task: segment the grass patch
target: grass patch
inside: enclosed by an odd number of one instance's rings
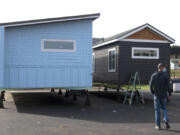
[[[117,89],[118,85],[114,84],[106,83],[99,83],[95,82],[94,81],[93,86],[98,87],[105,87],[115,89]],[[145,84],[141,85],[141,89],[142,90],[150,90],[149,85],[146,84],[144,85]],[[127,90],[128,86],[129,85],[123,84],[125,85],[121,85],[120,88],[120,89],[125,90]],[[138,89],[140,86],[138,85],[137,86]],[[130,87],[132,88],[132,84]]]
[[[141,85],[141,90],[150,90],[150,89],[149,85]],[[124,90],[126,90],[128,87],[128,85],[123,85],[120,87]],[[140,88],[139,84],[138,86],[137,84],[137,88]],[[132,84],[130,87],[132,88]]]
[[[171,68],[171,72],[170,72],[172,80],[174,78],[180,78],[180,69],[174,69],[176,70],[172,69]]]

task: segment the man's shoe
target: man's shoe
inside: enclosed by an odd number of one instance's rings
[[[169,129],[170,128],[169,123],[168,121],[164,121],[165,125],[166,125],[166,129]]]
[[[160,126],[156,125],[155,128],[156,130],[160,130],[161,129]]]

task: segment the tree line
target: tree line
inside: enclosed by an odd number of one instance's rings
[[[170,47],[170,53],[171,55],[175,55],[175,56],[177,59],[178,55],[180,55],[180,46],[176,45],[174,45]]]

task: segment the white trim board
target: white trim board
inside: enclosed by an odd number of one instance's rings
[[[75,52],[76,50],[76,41],[74,40],[66,40],[52,39],[41,39],[41,51],[44,52]],[[44,46],[44,42],[46,41],[59,41],[68,42],[72,42],[73,44],[73,50],[61,49],[45,49]]]
[[[117,60],[116,56],[117,58],[116,53],[116,48],[110,48],[112,49],[108,49],[108,72],[116,72],[116,61]],[[115,69],[109,69],[109,52],[111,51],[115,51]]]
[[[92,68],[93,74],[95,71],[95,53],[92,53],[92,62],[93,60],[92,64],[93,62]]]
[[[156,43],[171,43],[165,40],[153,40],[139,39],[122,39],[121,41],[134,42],[143,42]]]
[[[131,50],[131,58],[134,59],[159,59],[159,48],[152,48],[138,47],[132,47]],[[151,50],[156,51],[157,55],[156,57],[144,56],[134,56],[134,50]]]
[[[171,43],[165,40],[153,40],[139,39],[123,39],[119,40],[115,39],[116,40],[110,40],[112,41],[105,42],[101,44],[93,46],[92,48],[94,49],[105,45],[119,41],[132,42],[141,42],[154,43]]]

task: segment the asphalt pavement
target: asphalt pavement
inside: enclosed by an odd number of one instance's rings
[[[66,98],[63,96],[59,96],[55,93],[51,93],[48,91],[30,91],[26,92],[22,91],[14,91],[6,92],[6,100],[4,103],[6,109],[0,109],[0,135],[148,135],[180,135],[180,94],[177,93],[173,95],[169,104],[168,105],[168,113],[170,121],[171,127],[170,131],[165,129],[158,131],[154,129],[154,113],[152,97],[148,92],[144,93],[145,97],[145,104],[139,103],[134,102],[132,106],[130,106],[127,104],[123,104],[121,99],[117,101],[117,92],[112,92],[102,93],[92,92],[90,95],[91,105],[89,106],[85,105],[85,96],[78,97],[76,102],[72,97]],[[163,129],[164,127],[163,123],[162,125]]]

